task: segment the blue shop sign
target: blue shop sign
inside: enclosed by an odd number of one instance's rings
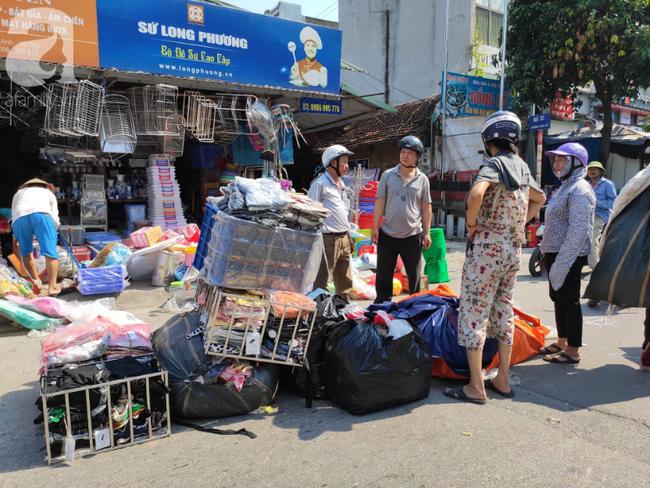
[[[449,72],[447,74],[446,97],[445,109],[448,116],[485,116],[499,109],[500,81],[491,79]],[[508,100],[506,100],[506,107],[508,104]]]
[[[528,130],[533,131],[542,130],[550,128],[551,124],[551,118],[550,113],[546,113],[542,114],[532,115],[528,117]]]
[[[299,108],[299,112],[315,114],[333,115],[338,116],[342,115],[342,102],[340,101],[317,98],[309,97],[304,97],[300,99]]]
[[[207,79],[235,83],[249,84],[340,95],[341,34],[339,30],[296,22],[219,6],[201,1],[169,0],[144,1],[140,0],[97,0],[97,8],[100,67],[181,77]]]

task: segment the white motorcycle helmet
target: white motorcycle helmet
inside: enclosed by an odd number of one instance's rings
[[[338,158],[344,155],[352,155],[353,153],[344,146],[336,144],[338,145],[333,145],[326,148],[322,155],[322,164],[324,169],[327,169],[332,163],[334,161],[338,160]],[[334,168],[340,178],[341,174],[339,170],[338,165],[334,167]]]

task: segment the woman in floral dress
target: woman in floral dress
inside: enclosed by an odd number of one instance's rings
[[[521,247],[525,240],[525,224],[539,211],[546,198],[532,176],[526,163],[519,157],[516,145],[520,138],[521,124],[517,116],[510,112],[496,112],[486,119],[481,133],[488,159],[484,160],[468,196],[467,207],[468,246],[462,275],[461,298],[458,325],[458,343],[466,348],[470,373],[470,382],[463,387],[447,389],[444,393],[451,398],[478,404],[486,404],[485,387],[504,397],[514,396],[509,383],[509,367],[514,329],[512,294],[520,264]],[[499,371],[494,379],[484,384],[482,368],[482,351],[487,336],[496,337],[499,343]]]

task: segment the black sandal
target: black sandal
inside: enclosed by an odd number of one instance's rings
[[[576,359],[572,357],[565,352],[562,352],[556,355],[549,356],[543,357],[543,360],[550,363],[567,364],[578,364],[580,361],[580,359]]]
[[[514,398],[515,394],[513,390],[509,392],[505,392],[496,387],[492,381],[488,380],[489,381],[485,381],[485,385],[486,389],[487,389],[501,396],[501,397],[510,399]]]
[[[462,401],[479,405],[484,405],[488,402],[484,399],[480,399],[468,397],[464,392],[462,387],[455,388],[448,388],[443,391],[444,395],[455,400]]]
[[[550,355],[557,354],[563,351],[563,350],[558,344],[554,343],[550,345],[545,347],[544,347],[539,350],[539,354],[544,355]]]

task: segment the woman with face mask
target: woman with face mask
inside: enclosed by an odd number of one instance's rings
[[[591,246],[595,206],[595,195],[589,184],[585,179],[588,154],[585,148],[577,143],[565,143],[555,150],[546,152],[550,160],[554,174],[560,179],[561,185],[547,205],[544,236],[541,246],[549,281],[549,295],[554,304],[556,324],[558,335],[557,342],[541,349],[545,361],[554,363],[577,364],[580,360],[579,348],[582,344],[582,325],[583,321],[580,300],[581,270],[586,265]]]

